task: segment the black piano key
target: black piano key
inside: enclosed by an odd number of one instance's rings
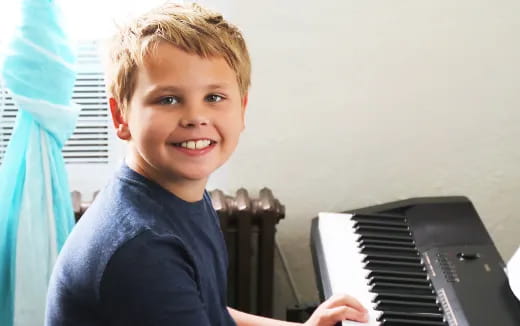
[[[363,260],[363,262],[368,262],[375,259],[380,259],[398,261],[406,261],[410,262],[419,263],[419,265],[422,261],[422,258],[416,255],[408,255],[400,253],[396,254],[389,254],[377,252],[370,251],[366,250],[368,251],[361,251],[362,253],[366,255],[366,256]]]
[[[402,312],[398,312],[390,311],[388,312],[384,312],[384,313],[380,315],[378,319],[382,319],[386,317],[393,318],[414,318],[424,320],[431,320],[444,321],[445,319],[443,314],[439,313],[424,313]]]
[[[376,252],[376,251],[397,252],[407,253],[412,254],[416,256],[420,256],[419,255],[418,251],[414,248],[401,247],[397,246],[387,245],[379,245],[365,244],[361,246],[362,252],[365,251],[365,252],[372,251]]]
[[[411,236],[411,233],[407,227],[407,229],[403,229],[398,227],[376,226],[362,226],[362,225],[355,228],[355,232],[362,235],[365,234],[372,232],[385,234],[386,235],[396,235]]]
[[[358,237],[357,242],[360,242],[366,239],[392,240],[409,241],[413,241],[413,239],[410,235],[394,234],[385,234],[378,232],[362,232],[364,233],[356,232],[361,235]]]
[[[380,283],[380,284],[373,285],[370,289],[370,292],[377,294],[377,293],[384,292],[403,294],[409,293],[413,295],[430,295],[435,293],[433,289],[428,287],[414,286],[412,285],[404,286],[401,284],[397,285],[389,283],[385,284]]]
[[[431,316],[437,316],[438,320],[443,320],[444,316],[441,309],[436,305],[422,305],[411,302],[401,302],[379,302],[375,304],[374,309],[381,312],[385,313],[404,314],[427,314]]]
[[[377,321],[384,322],[385,320],[388,321],[406,320],[408,323],[404,325],[416,325],[411,323],[414,322],[418,325],[446,325],[446,321],[443,315],[438,313],[405,312],[385,312],[377,318]],[[384,325],[391,325],[389,324],[383,324]],[[395,325],[401,325],[399,324],[392,324]],[[423,322],[422,324],[419,322]]]
[[[358,221],[368,221],[366,222],[375,221],[398,221],[406,223],[407,222],[406,217],[398,215],[384,214],[373,214],[375,215],[367,214],[357,214],[353,216],[352,216],[351,220]]]
[[[407,311],[414,311],[426,313],[436,313],[442,315],[441,310],[435,302],[431,303],[419,302],[408,300],[380,300],[375,302],[376,304],[376,310],[385,311],[400,311],[398,312]]]
[[[383,281],[379,281],[372,285],[374,289],[381,288],[392,288],[407,289],[411,289],[424,290],[424,291],[433,293],[433,288],[428,284],[429,285],[415,284],[405,284],[390,282]]]
[[[409,230],[409,226],[407,223],[399,221],[358,221],[354,223],[353,228],[357,228],[361,226],[385,226],[398,227],[404,229]]]
[[[380,259],[372,259],[364,266],[368,269],[372,270],[372,268],[374,268],[386,266],[395,266],[399,268],[409,268],[414,269],[418,271],[425,271],[424,265],[420,263],[408,262],[398,262],[390,260]]]
[[[376,264],[382,264],[387,263],[392,265],[401,266],[409,266],[413,267],[416,266],[422,270],[424,268],[422,264],[423,263],[422,258],[412,255],[400,253],[394,253],[376,252],[378,253],[371,252],[361,251],[366,257],[361,261],[367,264],[371,264],[371,267],[377,268]],[[373,269],[369,267],[369,269]]]
[[[388,239],[382,240],[366,238],[360,241],[359,242],[359,247],[363,245],[389,245],[397,247],[414,248],[415,250],[415,242],[413,241],[406,241],[392,240]]]
[[[424,279],[425,280],[429,279],[428,275],[426,271],[420,272],[406,272],[390,270],[380,269],[374,269],[367,274],[368,279],[372,277],[379,276],[402,276],[410,278]]]
[[[401,262],[405,262],[417,264],[421,264],[422,263],[422,259],[420,257],[409,255],[392,254],[380,253],[369,253],[365,252],[363,253],[367,256],[363,259],[363,262],[368,263],[372,261],[386,261]]]
[[[388,292],[381,292],[376,295],[376,296],[373,301],[374,302],[378,301],[379,300],[396,300],[407,301],[412,300],[416,302],[433,303],[438,303],[438,300],[436,295],[434,294],[422,295],[403,294]]]
[[[410,275],[427,275],[426,270],[422,267],[398,266],[387,264],[375,263],[371,263],[365,264],[365,269],[370,270],[368,271],[392,272]]]
[[[436,321],[422,320],[412,319],[392,318],[386,317],[388,318],[382,318],[381,320],[377,320],[381,322],[381,326],[423,326],[421,325],[430,326],[446,326],[447,324],[446,322],[442,321]]]
[[[436,296],[435,290],[432,288],[427,290],[425,289],[418,289],[405,287],[391,286],[375,285],[370,287],[368,292],[374,293],[376,297],[379,294],[384,293],[388,295],[401,295],[420,296]]]
[[[411,302],[401,302],[378,302],[374,307],[375,310],[380,311],[384,313],[398,315],[396,314],[409,315],[417,315],[422,314],[427,315],[431,317],[435,317],[437,320],[442,321],[444,317],[441,309],[436,305],[424,305],[418,304]]]
[[[378,276],[370,278],[369,279],[369,284],[371,285],[375,284],[379,282],[389,282],[399,284],[403,283],[406,284],[426,285],[428,286],[430,285],[430,281],[425,279],[421,279],[404,277],[399,277]]]

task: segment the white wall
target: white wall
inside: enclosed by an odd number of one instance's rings
[[[504,257],[508,259],[519,244],[520,178],[520,110],[520,64],[520,25],[518,21],[520,2],[511,0],[498,1],[470,0],[405,1],[305,0],[266,1],[235,0],[230,7],[231,18],[244,30],[253,60],[253,80],[246,128],[235,156],[212,180],[211,185],[231,192],[242,186],[255,191],[264,186],[270,187],[286,207],[287,217],[279,226],[278,238],[296,278],[298,289],[306,300],[315,300],[314,278],[309,251],[309,221],[320,211],[338,211],[416,196],[465,195],[472,200]]]

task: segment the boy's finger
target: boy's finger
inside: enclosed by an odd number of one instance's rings
[[[347,313],[348,307],[344,306],[339,306],[337,307],[329,308],[324,310],[322,314],[325,319],[329,322],[333,322],[335,323],[339,321],[343,320]]]
[[[324,314],[329,321],[334,322],[338,322],[344,320],[349,320],[361,322],[368,322],[368,317],[365,312],[361,312],[351,307],[346,306],[342,305],[342,306],[335,307],[325,310]]]
[[[347,307],[347,309],[342,319],[345,320],[351,320],[365,323],[368,322],[368,314],[366,310],[363,311],[357,310],[351,307]]]
[[[358,300],[353,297],[349,295],[334,295],[326,301],[325,301],[327,309],[328,308],[330,308],[342,305],[351,307],[355,309],[364,313],[368,311],[361,304]]]

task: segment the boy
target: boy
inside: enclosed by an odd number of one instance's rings
[[[294,325],[289,323],[242,313],[226,306],[226,285],[227,253],[216,215],[205,188],[208,176],[228,159],[235,148],[244,125],[244,117],[250,80],[250,62],[245,43],[240,32],[220,16],[197,5],[186,6],[167,4],[151,11],[120,31],[113,42],[108,83],[110,95],[109,104],[117,136],[129,143],[126,162],[98,196],[71,234],[61,252],[50,281],[46,317],[46,326],[69,325],[259,325]],[[343,319],[366,320],[365,311],[355,299],[347,296],[339,296],[330,299],[319,307],[306,325],[332,325]]]

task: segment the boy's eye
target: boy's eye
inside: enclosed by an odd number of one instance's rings
[[[209,102],[218,102],[224,99],[223,98],[223,97],[219,95],[215,94],[211,94],[206,97],[206,100]]]
[[[164,97],[159,100],[159,104],[169,105],[173,104],[177,104],[178,103],[178,99],[176,97],[172,96],[166,96],[168,97]]]

